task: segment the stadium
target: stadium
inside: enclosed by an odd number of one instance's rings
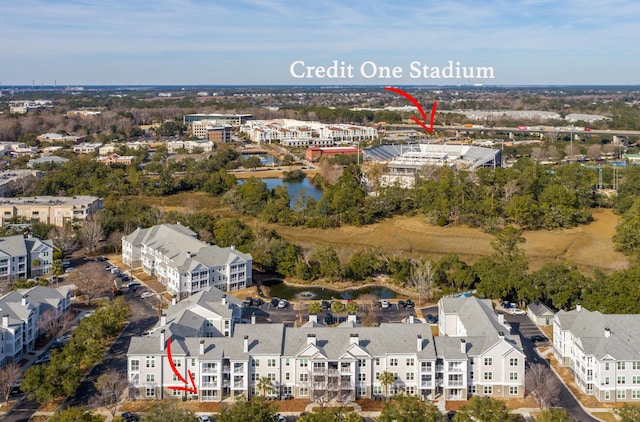
[[[493,168],[501,166],[502,152],[498,149],[488,148],[469,145],[451,144],[412,143],[414,144],[391,144],[374,146],[363,150],[363,159],[381,163],[386,163],[387,171],[382,177],[381,183],[386,184],[398,183],[404,187],[413,187],[419,170],[427,166],[447,166],[455,169],[473,171],[482,167],[489,167]]]

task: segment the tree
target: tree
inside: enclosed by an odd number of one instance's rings
[[[107,246],[111,248],[114,252],[119,254],[121,250],[122,244],[122,238],[125,234],[120,230],[115,230],[109,234],[107,238]]]
[[[353,301],[349,301],[346,306],[346,310],[348,314],[357,314],[359,310],[359,306],[357,302]]]
[[[243,161],[242,166],[247,169],[255,170],[257,167],[261,167],[262,163],[259,157],[255,155],[252,155]]]
[[[95,415],[85,411],[83,407],[71,407],[57,412],[52,416],[48,420],[52,422],[100,422],[104,419],[99,415]]]
[[[614,409],[614,413],[620,418],[620,422],[635,422],[640,420],[640,406],[627,404],[625,403],[623,406],[616,409]]]
[[[10,363],[12,364],[7,364],[0,369],[0,385],[2,389],[2,393],[5,399],[8,400],[8,397],[14,385],[21,376],[21,367],[14,363]]]
[[[379,375],[378,379],[382,386],[384,387],[385,391],[385,396],[388,401],[389,399],[389,392],[390,386],[394,384],[395,382],[395,378],[394,374],[388,371],[384,371]]]
[[[62,261],[59,259],[55,259],[52,263],[50,271],[50,275],[55,276],[56,283],[56,287],[59,287],[59,277],[64,273],[64,269],[62,265]]]
[[[307,413],[301,416],[296,420],[299,422],[362,422],[363,418],[360,415],[353,411],[347,411],[345,408],[339,407],[337,408],[322,408],[311,413]]]
[[[433,274],[431,261],[427,260],[421,261],[414,263],[409,280],[412,286],[418,290],[420,299],[422,300],[431,301],[432,297],[432,293],[434,286]]]
[[[94,384],[98,393],[94,401],[99,404],[99,406],[104,407],[110,412],[112,416],[115,416],[120,402],[120,398],[124,391],[128,386],[128,382],[126,374],[118,371],[114,367],[100,375]]]
[[[340,314],[340,313],[344,312],[346,307],[344,303],[338,300],[331,302],[331,311],[336,314]]]
[[[63,255],[65,255],[70,252],[76,249],[77,243],[76,235],[73,229],[70,224],[66,224],[61,227],[56,227],[50,231],[48,236],[53,242],[55,246],[62,251]]]
[[[321,302],[315,301],[313,302],[311,302],[308,307],[308,313],[317,315],[321,313],[322,313],[322,306]]]
[[[140,420],[143,422],[155,422],[159,421],[168,422],[196,422],[197,418],[191,411],[177,406],[178,401],[169,399],[155,402],[151,405],[151,409],[145,413],[144,417]]]
[[[79,267],[74,271],[71,272],[70,276],[76,284],[84,296],[88,305],[90,305],[93,298],[101,295],[109,291],[114,285],[114,279],[111,273],[106,272],[101,264],[97,262],[89,262]]]
[[[525,377],[525,382],[527,389],[531,395],[536,401],[540,409],[544,409],[551,406],[554,406],[561,390],[561,388],[555,376],[547,365],[536,363],[538,364],[532,364],[527,370]]]
[[[90,220],[84,222],[84,223],[79,230],[78,237],[81,243],[87,251],[88,253],[92,253],[96,249],[98,244],[102,239],[104,235],[104,231],[102,226],[99,221],[94,220]]]
[[[444,417],[436,406],[428,400],[422,400],[419,396],[404,394],[399,394],[394,396],[384,404],[380,416],[376,421],[381,422],[440,422],[444,421]]]
[[[454,417],[453,422],[474,422],[478,421],[487,422],[510,422],[514,420],[514,416],[510,414],[504,402],[489,397],[479,396],[473,396],[468,402],[460,408]]]
[[[537,422],[571,422],[571,418],[570,418],[568,413],[565,409],[557,408],[550,408],[542,411],[536,415],[535,420]]]
[[[266,376],[263,376],[258,378],[256,384],[256,388],[261,392],[262,396],[266,396],[268,390],[273,388],[273,384],[271,378],[270,378]]]
[[[275,421],[275,416],[277,412],[277,404],[268,401],[263,397],[255,396],[248,399],[242,397],[236,400],[234,404],[230,405],[223,404],[221,409],[217,417],[217,422],[271,422]],[[164,419],[154,419],[159,421]]]
[[[38,333],[43,334],[48,338],[51,338],[68,327],[67,326],[74,318],[70,312],[65,312],[59,318],[56,309],[49,309],[44,312],[37,321]]]

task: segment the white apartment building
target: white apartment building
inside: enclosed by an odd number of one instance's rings
[[[524,397],[524,356],[517,336],[503,335],[488,329],[485,336],[463,337],[444,336],[432,337],[430,325],[413,323],[389,323],[374,327],[362,327],[352,318],[337,327],[327,327],[318,323],[314,316],[302,327],[294,328],[279,324],[256,324],[254,316],[248,324],[238,324],[241,313],[240,302],[215,289],[208,288],[169,308],[151,336],[132,338],[127,355],[130,392],[133,398],[158,399],[175,396],[202,401],[220,401],[226,398],[262,394],[257,389],[258,380],[265,376],[273,382],[266,395],[274,396],[289,395],[318,402],[343,401],[385,395],[385,386],[380,383],[380,374],[388,370],[396,377],[388,393],[403,392],[428,398],[442,396],[448,400],[464,400],[475,394],[497,397]],[[459,310],[468,305],[478,312],[477,319],[484,326],[500,327],[494,314],[490,307],[472,305],[474,298],[469,298],[467,302],[460,302]],[[168,361],[167,340],[171,340],[171,355],[177,371],[186,380],[190,371],[198,391],[195,395],[168,388],[183,385]],[[465,324],[474,324],[475,320],[467,321],[463,315],[460,320]],[[448,312],[458,304],[445,304]]]
[[[640,314],[603,314],[598,311],[591,312],[578,306],[574,311],[559,311],[555,316],[553,322],[554,335],[553,339],[554,353],[560,362],[571,369],[576,382],[585,393],[595,396],[597,400],[605,402],[640,402],[640,337],[637,328],[640,323]]]
[[[319,122],[309,121],[302,121],[291,119],[277,119],[273,120],[254,120],[248,121],[239,129],[248,135],[252,141],[261,144],[276,142],[285,144],[306,139],[311,140],[315,138],[326,140],[330,140],[335,143],[352,143],[368,139],[374,139],[378,137],[377,129],[368,127],[342,124],[324,124]]]
[[[75,145],[73,148],[73,152],[79,154],[89,154],[98,153],[99,150],[102,145],[101,143],[80,143],[82,144]]]
[[[53,244],[51,240],[41,240],[37,238],[26,238],[22,235],[0,237],[0,284],[49,274],[53,260]]]
[[[212,141],[208,141],[203,139],[204,140],[184,141],[171,141],[167,143],[167,148],[169,153],[174,154],[183,149],[189,153],[195,152],[193,150],[199,149],[203,152],[210,152],[214,150],[214,145]]]
[[[20,361],[22,356],[32,351],[38,336],[38,321],[44,318],[61,318],[64,313],[70,311],[70,287],[62,287],[57,289],[40,286],[29,289],[20,289],[0,297],[0,345],[0,366],[10,363],[16,363]]]
[[[67,224],[75,222],[82,222],[86,220],[96,212],[103,208],[103,199],[91,196],[57,197],[51,196],[41,196],[37,197],[26,197],[0,198],[0,214],[2,217],[2,224],[8,223],[16,217],[20,217],[29,222],[36,221],[61,227]]]
[[[216,287],[221,290],[230,291],[242,289],[252,284],[252,256],[238,251],[233,247],[221,248],[215,245],[210,245],[197,239],[197,234],[180,224],[163,224],[144,229],[139,228],[122,239],[122,262],[132,268],[141,267],[145,273],[157,277],[158,281],[165,285],[169,291],[181,298],[191,295],[211,286]]]

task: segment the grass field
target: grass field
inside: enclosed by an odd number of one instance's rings
[[[436,259],[447,253],[457,253],[466,263],[473,263],[480,257],[490,255],[493,251],[491,243],[494,237],[478,229],[461,226],[437,227],[428,224],[421,215],[409,217],[395,217],[376,224],[360,227],[347,226],[333,229],[312,229],[301,227],[285,227],[269,225],[286,239],[308,249],[327,244],[333,245],[341,258],[347,259],[353,251],[372,246],[379,246],[389,253],[400,252]],[[619,218],[609,209],[596,209],[592,211],[594,220],[591,224],[570,229],[551,231],[535,231],[525,232],[526,243],[523,247],[531,270],[536,270],[546,263],[554,261],[566,261],[576,263],[586,275],[596,268],[609,271],[625,268],[628,264],[626,257],[613,249],[612,237]],[[202,193],[184,193],[160,198],[142,198],[145,203],[157,205],[166,211],[191,212],[209,212],[216,217],[230,217],[235,215],[222,205],[221,198]],[[243,221],[253,227],[265,225],[252,217],[240,217]]]

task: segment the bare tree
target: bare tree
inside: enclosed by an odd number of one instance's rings
[[[594,161],[599,160],[602,154],[602,146],[599,144],[593,144],[588,147],[587,148],[587,156],[589,159]]]
[[[89,220],[84,223],[80,229],[78,235],[80,241],[86,250],[90,253],[96,249],[98,244],[104,235],[104,231],[102,226],[99,221],[93,220]]]
[[[434,283],[432,269],[432,265],[431,261],[426,260],[424,261],[417,261],[413,266],[409,280],[412,286],[418,290],[420,299],[431,301],[434,287]]]
[[[518,194],[520,190],[520,188],[517,181],[512,179],[513,180],[510,180],[505,184],[503,188],[504,192],[504,198],[506,202],[508,202],[512,199],[514,195]]]
[[[536,401],[541,410],[555,405],[561,390],[560,386],[555,376],[547,365],[537,363],[531,365],[526,372],[525,383],[529,392]]]
[[[212,232],[208,230],[204,229],[200,229],[198,232],[198,238],[202,241],[207,243],[211,243],[214,241],[214,237]]]
[[[58,317],[55,309],[51,309],[44,312],[40,317],[37,323],[38,329],[39,332],[44,333],[47,338],[51,338],[58,334],[58,333],[67,329],[73,319],[71,312],[66,312],[59,316]]]
[[[76,283],[79,289],[86,299],[88,305],[90,305],[93,298],[109,291],[114,285],[114,278],[111,273],[105,272],[104,268],[99,262],[88,262],[70,273],[69,278]]]
[[[557,140],[558,136],[558,133],[556,132],[547,132],[545,136],[549,142],[553,143]]]
[[[125,372],[119,372],[114,367],[98,377],[94,384],[98,392],[92,401],[96,404],[103,407],[113,415],[114,417],[120,404],[120,399],[128,385],[127,377]]]
[[[13,364],[8,364],[0,368],[0,385],[2,385],[2,392],[6,402],[7,401],[14,384],[17,382],[21,375],[21,368],[18,364],[12,363]]]
[[[122,237],[124,236],[123,232],[119,230],[115,230],[108,235],[107,242],[108,246],[112,248],[116,253],[120,253],[122,245]]]
[[[55,227],[49,232],[48,236],[53,242],[56,247],[57,247],[65,254],[74,250],[77,246],[77,240],[76,235],[72,227],[68,224],[61,227]]]

